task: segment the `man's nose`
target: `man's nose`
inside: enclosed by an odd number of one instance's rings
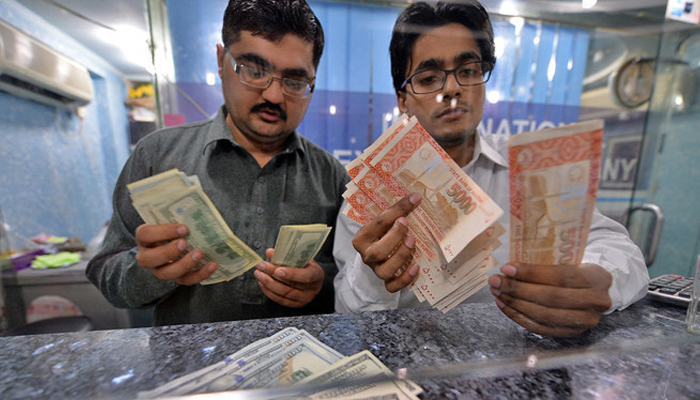
[[[269,86],[263,90],[262,95],[267,101],[277,104],[281,103],[284,99],[283,86],[282,88],[283,83],[282,78],[275,77],[273,76]]]
[[[443,92],[447,94],[458,93],[462,91],[462,87],[457,80],[456,75],[456,71],[451,71],[453,72],[448,73],[445,78],[445,82],[443,88]]]

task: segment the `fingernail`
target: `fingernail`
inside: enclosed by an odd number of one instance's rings
[[[187,245],[186,241],[182,240],[179,240],[177,243],[177,247],[180,251],[184,251],[187,249]]]
[[[275,276],[282,278],[284,278],[286,275],[285,271],[282,269],[278,268],[275,272]]]
[[[409,275],[413,277],[417,275],[419,270],[419,266],[416,264],[414,264],[409,270]]]
[[[502,267],[501,272],[505,275],[511,278],[513,278],[516,276],[517,270],[513,265],[507,264]]]
[[[500,289],[502,284],[501,278],[497,276],[493,275],[495,276],[491,276],[488,280],[489,285],[494,289]]]
[[[198,262],[202,259],[203,254],[195,250],[192,255],[191,257],[193,261]]]
[[[257,270],[254,271],[254,276],[256,279],[260,279],[261,275],[262,275],[264,274]]]
[[[264,263],[260,263],[256,265],[256,268],[261,271],[263,271],[267,268],[266,267]]]
[[[183,226],[178,226],[176,230],[179,235],[183,235],[187,234],[187,228]]]
[[[217,269],[217,267],[215,263],[211,263],[206,266],[208,272],[212,273],[213,272]]]
[[[420,201],[420,195],[416,193],[414,193],[409,196],[409,200],[411,204],[415,205],[416,204]]]
[[[405,240],[405,244],[409,249],[413,249],[415,245],[415,238],[412,236],[408,236]]]
[[[399,217],[395,222],[396,226],[397,225],[401,224],[399,225],[407,226],[407,220],[403,217]]]

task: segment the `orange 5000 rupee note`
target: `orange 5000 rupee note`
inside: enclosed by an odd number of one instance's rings
[[[448,262],[455,258],[466,245],[479,234],[499,219],[503,212],[493,200],[483,192],[420,125],[415,117],[411,117],[402,127],[399,132],[386,137],[387,141],[363,154],[365,163],[380,175],[394,194],[400,197],[413,192],[419,192],[423,199],[414,214],[426,214],[430,218],[421,218],[421,222],[426,230],[438,241],[444,258]]]
[[[511,222],[510,227],[510,261],[547,265],[579,264],[583,257],[594,209],[600,171],[600,163],[603,134],[603,121],[593,120],[560,127],[515,135],[509,139],[510,197]]]

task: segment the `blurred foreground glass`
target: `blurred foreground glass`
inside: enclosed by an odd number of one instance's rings
[[[698,309],[700,304],[700,256],[698,254],[694,276],[693,287],[691,298],[687,312],[686,322],[688,331],[692,333],[700,334],[700,310]]]

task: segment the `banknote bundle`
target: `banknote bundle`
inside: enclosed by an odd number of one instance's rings
[[[487,284],[486,272],[498,264],[492,254],[501,244],[498,238],[506,229],[497,221],[504,211],[480,188],[467,175],[419,124],[416,118],[403,115],[357,158],[346,166],[352,179],[343,195],[348,203],[342,213],[363,225],[408,194],[416,192],[421,195],[422,202],[407,218],[409,231],[416,239],[415,263],[420,267],[420,271],[410,288],[421,301],[427,301],[434,307],[445,313]]]
[[[331,229],[332,228],[324,224],[311,224],[307,225],[281,225],[275,247],[275,251],[271,260],[272,264],[299,268],[304,267],[310,260],[314,258],[325,242]]]
[[[515,135],[509,139],[510,197],[510,261],[546,265],[571,264],[578,265],[582,261],[595,205],[600,169],[603,135],[603,120],[592,120],[555,128]]]
[[[196,248],[202,250],[204,256],[199,265],[214,261],[218,264],[218,269],[208,278],[200,283],[204,285],[213,284],[234,279],[261,262],[262,258],[234,234],[203,190],[196,176],[189,176],[177,169],[172,169],[127,185],[135,209],[147,224],[163,224],[178,223],[186,225],[190,232],[186,239],[188,246],[188,251]],[[302,267],[315,256],[325,241],[331,228],[323,224],[289,225],[281,226],[272,263],[294,267]]]
[[[139,398],[158,398],[227,391],[266,388],[291,387],[285,397],[293,394],[294,398],[325,399],[344,399],[383,396],[379,398],[416,399],[423,389],[409,380],[396,380],[394,374],[369,351],[362,351],[352,356],[346,357],[302,329],[288,327],[269,337],[258,340],[212,365],[176,379],[152,390],[139,393]],[[262,395],[256,395],[257,399],[274,398]],[[359,380],[362,384],[352,385]]]

